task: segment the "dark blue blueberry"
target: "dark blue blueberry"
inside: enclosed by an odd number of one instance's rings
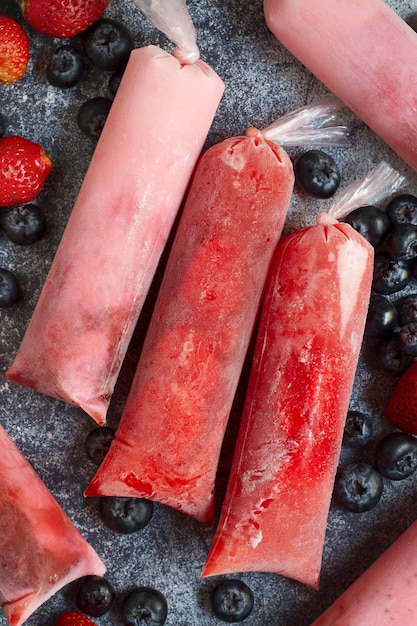
[[[410,194],[399,194],[390,201],[386,208],[386,212],[390,220],[394,224],[409,223],[417,225],[417,197]]]
[[[392,258],[387,252],[380,252],[375,255],[374,264],[374,270],[372,287],[375,292],[384,295],[389,295],[398,292],[407,286],[411,278],[411,273],[410,268],[406,261]]]
[[[344,222],[348,223],[368,241],[375,248],[381,245],[385,238],[390,228],[391,224],[388,215],[381,209],[374,206],[363,206],[354,210],[343,219]]]
[[[398,332],[395,332],[380,339],[375,346],[373,353],[375,366],[379,369],[395,376],[401,376],[412,363],[414,359],[403,351],[400,346]]]
[[[64,89],[71,88],[80,82],[84,75],[85,69],[84,59],[82,52],[70,44],[64,44],[54,50],[47,66],[47,80],[52,85]]]
[[[121,609],[121,615],[122,621],[125,626],[161,626],[165,623],[168,613],[168,606],[165,596],[159,591],[150,587],[142,586],[144,587],[138,587],[130,591],[123,601]]]
[[[106,18],[101,18],[85,31],[82,37],[84,50],[85,54],[92,63],[100,69],[113,72],[125,68],[134,45],[132,35],[126,26],[118,21]]]
[[[248,617],[252,611],[254,603],[254,597],[250,588],[242,581],[238,579],[224,579],[217,584],[211,591],[211,607],[216,618],[229,623],[242,621]]]
[[[109,88],[112,95],[115,96],[119,87],[122,78],[124,73],[124,70],[118,70],[112,74],[109,80]]]
[[[381,475],[378,470],[368,463],[361,462],[357,463],[353,463],[339,469],[337,473],[334,487],[333,496],[334,502],[340,507],[350,512],[359,513],[368,511],[377,505],[381,497],[383,490],[383,480]]]
[[[388,298],[380,294],[371,294],[365,329],[365,335],[372,337],[382,337],[395,331],[398,325],[397,318],[397,307]]]
[[[18,280],[14,273],[4,268],[0,268],[0,308],[6,308],[10,307],[16,303],[19,298],[20,294],[20,289]]]
[[[417,254],[417,226],[409,223],[402,223],[394,226],[389,232],[384,242],[384,249],[393,259],[407,261],[413,259]]]
[[[413,357],[417,357],[417,322],[412,322],[401,327],[398,336],[398,340],[400,349],[407,355]]]
[[[95,427],[87,436],[84,443],[85,450],[88,458],[99,466],[106,455],[115,435],[115,429],[109,426]]]
[[[417,322],[417,293],[411,293],[395,301],[395,306],[397,311],[398,321],[399,326],[403,326],[412,322]]]
[[[415,472],[417,468],[417,439],[410,434],[399,432],[392,432],[387,435],[378,441],[375,451],[375,460],[377,468],[382,475],[392,480],[401,480],[409,476]]]
[[[314,149],[304,153],[296,160],[294,165],[295,181],[298,187],[311,196],[324,199],[333,196],[339,187],[341,178],[339,169],[334,159],[322,150]]]
[[[12,207],[2,212],[0,222],[2,230],[8,239],[14,243],[21,245],[30,245],[40,240],[45,233],[47,224],[46,218],[41,208],[33,204],[27,204],[25,205]]]
[[[99,513],[105,525],[113,531],[124,534],[129,534],[142,529],[150,522],[153,514],[153,502],[147,499],[131,497],[105,496],[100,498],[99,505]]]
[[[371,416],[362,412],[354,410],[348,412],[345,424],[343,438],[343,444],[344,446],[357,448],[365,445],[371,441],[373,434],[373,421]]]
[[[94,140],[98,140],[104,126],[112,104],[112,100],[108,98],[98,96],[90,99],[83,103],[79,109],[77,121],[80,129],[89,137]]]
[[[112,585],[106,578],[96,575],[91,575],[83,578],[75,599],[76,606],[85,614],[94,617],[99,617],[108,612],[115,598],[115,591]]]

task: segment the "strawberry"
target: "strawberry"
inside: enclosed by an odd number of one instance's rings
[[[28,24],[36,31],[46,35],[62,38],[66,38],[71,37],[82,32],[99,19],[109,3],[109,0],[67,0],[64,2],[61,0],[19,0],[23,15]]]
[[[398,381],[391,394],[385,407],[385,413],[389,422],[401,430],[411,434],[417,435],[417,360],[408,368]]]
[[[0,138],[0,206],[13,206],[32,201],[40,192],[46,179],[50,172],[52,165],[51,159],[44,151],[42,146],[23,137],[13,135]]]
[[[5,15],[0,15],[0,84],[8,84],[13,83],[20,79],[25,73],[27,68],[30,52],[30,43],[29,38],[22,26],[15,20]]]
[[[70,611],[72,612],[67,612],[61,615],[56,622],[55,626],[96,626],[94,622],[93,622],[88,618],[82,614],[75,611]]]

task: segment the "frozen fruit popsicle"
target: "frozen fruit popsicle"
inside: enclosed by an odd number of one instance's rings
[[[415,623],[417,612],[417,522],[413,523],[318,619],[310,626],[371,626],[375,625],[403,626]]]
[[[116,436],[106,457],[86,491],[87,496],[110,495],[145,497],[164,503],[210,525],[213,515],[213,488],[222,440],[251,334],[271,257],[282,230],[294,183],[292,163],[284,150],[255,129],[249,129],[244,137],[230,138],[210,148],[200,160],[183,210],[135,377]]]
[[[80,577],[93,574],[102,576],[107,569],[94,550],[81,535],[50,493],[35,471],[8,435],[2,426],[0,426],[0,521],[0,603],[10,626],[21,626],[37,608],[61,588]]]
[[[162,252],[224,89],[223,81],[201,60],[184,66],[170,54],[152,45],[133,51],[38,302],[14,362],[5,374],[6,379],[80,406],[101,425],[105,423],[108,405],[128,344]]]
[[[410,27],[382,0],[366,0],[355,2],[348,0],[325,0],[316,2],[301,0],[264,0],[264,10],[267,25],[282,44],[322,82],[350,108],[413,168],[417,170],[417,127],[415,121],[415,103],[417,99],[417,85],[414,79],[417,60],[417,33]]]
[[[267,571],[293,578],[314,588],[318,587],[326,525],[345,421],[358,360],[367,313],[373,273],[373,247],[348,224],[336,221],[340,205],[335,203],[329,212],[317,215],[317,224],[296,231],[281,240],[274,254],[261,313],[247,393],[228,485],[218,525],[202,574],[206,576],[245,571]],[[362,205],[362,196],[356,191],[357,207]],[[400,176],[388,168],[395,181]]]

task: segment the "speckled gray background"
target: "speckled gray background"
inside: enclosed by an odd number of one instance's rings
[[[212,626],[219,623],[210,613],[207,594],[216,580],[199,577],[214,532],[175,511],[156,505],[152,522],[141,533],[122,537],[104,528],[97,513],[97,501],[83,499],[83,491],[96,469],[84,456],[83,441],[95,424],[81,410],[21,388],[0,381],[0,420],[82,534],[90,541],[105,562],[119,598],[135,584],[153,585],[165,593],[170,608],[166,626]],[[67,92],[48,86],[45,76],[46,61],[59,41],[29,31],[32,47],[30,66],[24,78],[12,86],[0,86],[0,110],[6,121],[8,134],[21,134],[44,145],[55,165],[39,200],[46,212],[49,227],[45,239],[28,248],[15,246],[0,235],[0,265],[16,271],[24,291],[19,305],[0,312],[0,373],[4,372],[12,360],[29,319],[95,146],[76,128],[77,109],[85,99],[97,95],[110,96],[107,74],[91,69],[82,84]],[[207,141],[208,146],[227,137],[244,133],[248,126],[264,127],[279,116],[303,104],[318,101],[328,95],[327,90],[279,44],[265,26],[261,0],[189,0],[188,7],[198,33],[201,55],[225,81],[226,90]],[[331,508],[324,552],[320,591],[314,591],[298,583],[273,574],[241,574],[255,593],[255,610],[245,622],[248,626],[308,626],[417,516],[417,477],[412,477],[397,485],[386,480],[383,498],[373,511],[358,516]],[[351,130],[352,146],[346,149],[328,149],[341,166],[343,187],[361,178],[383,159],[402,171],[408,178],[410,191],[417,193],[417,176],[349,111],[343,115]],[[350,407],[372,413],[379,437],[386,429],[382,406],[396,380],[366,365],[368,351],[364,348]],[[132,29],[137,47],[152,42],[171,50],[171,44],[156,31],[130,0],[112,0],[105,14],[124,22]],[[109,424],[117,425],[140,347],[145,314],[121,375],[109,413]],[[317,211],[326,209],[326,202],[316,202],[295,190],[284,232],[313,223]],[[48,601],[26,622],[30,626],[52,626],[59,612],[73,607],[71,586]],[[403,18],[411,22],[417,12],[417,0],[393,2],[389,3]],[[0,10],[20,19],[19,10],[13,0],[1,0]],[[117,601],[113,611],[96,621],[103,625],[119,624]],[[232,415],[231,435],[240,404],[239,397]],[[373,445],[362,453],[372,460]],[[220,483],[228,465],[222,460]],[[288,151],[293,158],[301,150],[293,149]],[[5,617],[0,617],[0,626],[6,625]]]

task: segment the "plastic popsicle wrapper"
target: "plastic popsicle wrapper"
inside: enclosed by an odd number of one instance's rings
[[[79,406],[101,425],[105,423],[107,410],[126,350],[168,237],[224,90],[224,84],[214,71],[201,61],[185,66],[170,54],[155,46],[148,46],[133,51],[36,307],[14,362],[6,373],[6,379]]]
[[[416,557],[417,547],[417,522],[414,523],[317,619],[310,626],[360,626],[377,624],[395,626],[402,626],[414,623],[417,615],[417,561]]]
[[[248,129],[246,136],[230,138],[210,148],[202,157],[197,167],[180,220],[130,393],[114,440],[107,455],[85,493],[89,496],[108,495],[143,497],[159,501],[208,524],[212,524],[214,483],[222,441],[252,331],[272,254],[281,234],[294,185],[293,166],[286,152],[257,129]],[[329,113],[327,104],[314,108],[314,113]],[[268,134],[280,134],[269,128]]]
[[[36,609],[61,588],[73,581],[87,575],[104,575],[106,567],[93,549],[81,535],[59,505],[26,459],[8,435],[0,425],[0,440],[2,453],[0,457],[0,540],[1,544],[0,579],[0,603],[10,626],[21,626]]]
[[[227,489],[215,535],[202,574],[206,576],[249,571],[267,571],[287,576],[314,588],[318,588],[327,520],[346,416],[360,352],[372,283],[374,254],[372,246],[348,224],[336,221],[345,213],[385,195],[405,180],[383,163],[365,180],[348,189],[329,211],[317,215],[317,224],[293,232],[279,242],[272,262],[261,312],[247,392]],[[372,197],[363,193],[371,182],[377,184],[378,192]]]
[[[264,0],[264,10],[267,26],[285,47],[375,132],[412,168],[417,169],[417,127],[415,121],[415,103],[417,99],[417,85],[414,77],[417,60],[417,33],[382,0],[368,0],[359,3],[348,0],[324,0],[318,3],[304,0]]]

